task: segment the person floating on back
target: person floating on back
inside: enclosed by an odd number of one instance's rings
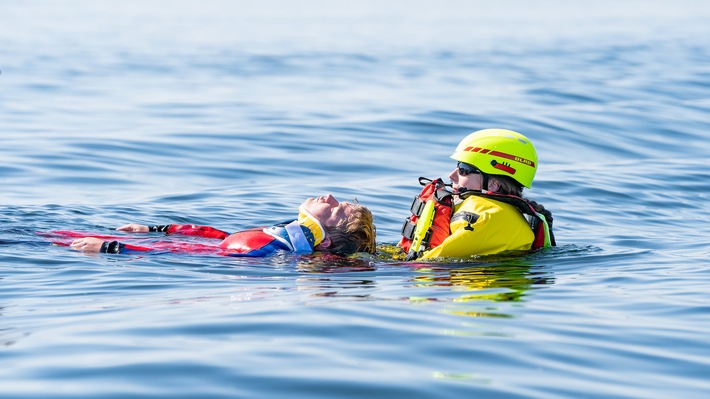
[[[412,215],[406,220],[402,229],[403,237],[397,245],[405,251],[407,260],[441,258],[445,257],[466,258],[476,255],[487,255],[510,251],[528,251],[556,245],[552,229],[552,214],[539,204],[522,197],[523,187],[531,187],[538,165],[537,153],[531,141],[520,133],[503,129],[485,129],[470,134],[461,141],[450,157],[458,163],[450,175],[451,184],[446,184],[440,179],[432,180],[420,178],[420,183],[425,186],[420,195],[416,197],[411,207]]]
[[[171,235],[185,235],[222,240],[216,245],[210,245],[160,241],[147,246],[109,240],[117,237],[83,237],[75,240],[69,245],[73,249],[85,252],[119,253],[157,251],[180,252],[215,252],[223,255],[255,257],[266,256],[282,251],[305,254],[320,251],[346,255],[358,252],[375,253],[375,230],[372,213],[364,206],[357,203],[339,202],[332,195],[328,195],[307,199],[300,205],[298,219],[265,228],[255,228],[231,234],[209,226],[183,225],[174,224],[155,226],[149,226],[132,223],[118,228],[119,231],[139,233],[160,232]]]

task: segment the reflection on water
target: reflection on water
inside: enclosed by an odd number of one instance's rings
[[[429,290],[439,287],[447,287],[452,295],[444,299],[437,297],[424,298],[420,297],[411,299],[415,301],[445,301],[466,304],[466,307],[459,306],[446,310],[453,314],[478,317],[513,317],[498,306],[490,304],[498,302],[522,302],[529,290],[553,284],[555,280],[550,269],[539,266],[533,266],[533,262],[518,258],[505,260],[495,263],[467,264],[463,267],[452,264],[418,264],[414,270],[416,274],[411,280],[413,286]]]
[[[477,374],[471,373],[455,373],[439,371],[433,371],[432,374],[432,378],[446,380],[450,380],[466,382],[481,384],[490,384],[494,381],[489,378],[484,378]]]
[[[300,275],[295,279],[299,291],[309,292],[311,297],[346,298],[357,300],[368,300],[372,298],[372,289],[377,286],[373,276],[367,272],[377,271],[374,262],[356,257],[342,257],[325,253],[317,253],[303,257],[296,263],[296,269]]]
[[[336,273],[340,274],[350,272],[366,272],[375,271],[376,267],[375,263],[368,259],[355,256],[351,257],[346,257],[320,252],[314,254],[302,257],[295,264],[297,270],[302,273]]]

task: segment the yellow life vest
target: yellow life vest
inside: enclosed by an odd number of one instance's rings
[[[443,257],[452,257],[465,258],[474,255],[485,255],[517,250],[524,251],[530,250],[535,239],[535,235],[525,217],[514,205],[481,196],[471,195],[463,201],[454,205],[454,209],[450,224],[451,235],[446,238],[441,244],[423,253],[420,259],[429,259]]]

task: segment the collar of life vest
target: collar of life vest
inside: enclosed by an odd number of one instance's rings
[[[263,229],[263,232],[269,235],[283,244],[292,252],[302,254],[308,254],[314,252],[316,246],[322,242],[324,237],[324,230],[318,221],[311,215],[305,212],[299,214],[299,219],[285,222],[269,227]]]
[[[320,222],[313,216],[308,212],[301,206],[299,209],[299,215],[297,220],[298,224],[306,228],[309,232],[305,232],[308,237],[309,242],[314,249],[319,244],[325,239],[325,231]]]

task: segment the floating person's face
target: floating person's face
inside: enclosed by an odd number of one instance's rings
[[[302,203],[301,208],[307,212],[322,224],[322,226],[335,226],[340,222],[349,219],[354,211],[353,204],[348,202],[340,202],[334,198],[330,193],[325,196],[321,196],[313,198],[309,198]]]

